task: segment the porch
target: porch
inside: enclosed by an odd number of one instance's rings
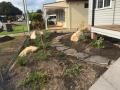
[[[66,15],[65,17],[66,13],[66,9],[68,8],[65,2],[61,1],[62,2],[56,2],[52,3],[44,4],[44,13],[45,23],[46,29],[57,29],[55,28],[59,29],[63,29],[67,27],[66,24],[66,17],[65,19]],[[50,16],[53,16],[54,14],[55,17],[57,17],[51,20],[49,20]],[[52,20],[52,24],[54,21],[54,24],[53,25],[49,24],[51,23]]]
[[[118,39],[120,39],[120,25],[103,25],[99,26],[95,26],[91,28],[91,34],[92,32],[91,37],[92,39],[96,38],[96,34],[104,35],[110,37]]]

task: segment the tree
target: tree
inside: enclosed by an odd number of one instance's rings
[[[22,15],[22,11],[16,7],[14,6],[13,6],[11,2],[1,2],[0,5],[0,15],[13,16],[18,15]]]
[[[42,14],[43,13],[41,9],[39,9],[35,12]]]
[[[44,28],[44,20],[42,14],[34,12],[30,13],[29,14],[29,18],[31,22],[32,20],[32,24],[31,25],[32,29],[40,29]]]

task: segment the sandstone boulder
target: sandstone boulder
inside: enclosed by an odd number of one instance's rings
[[[79,29],[77,32],[73,33],[73,34],[70,39],[72,42],[78,42],[79,39],[81,34],[82,34]]]
[[[36,35],[36,31],[33,31],[30,36],[30,39],[34,40],[34,38],[35,40],[37,36]]]
[[[28,46],[30,47],[26,47],[19,55],[21,57],[25,56],[30,53],[32,53],[38,50],[38,47],[32,46]]]

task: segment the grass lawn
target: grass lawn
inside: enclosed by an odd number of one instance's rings
[[[8,32],[6,31],[0,32],[0,35],[4,35],[13,34],[25,32],[27,32],[27,27],[28,26],[24,25],[20,24],[22,25],[20,25],[15,26],[14,24],[13,29],[13,31],[12,32]]]

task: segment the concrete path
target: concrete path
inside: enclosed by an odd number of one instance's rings
[[[111,65],[109,69],[99,78],[96,82],[89,90],[120,90],[120,58],[112,65]]]

